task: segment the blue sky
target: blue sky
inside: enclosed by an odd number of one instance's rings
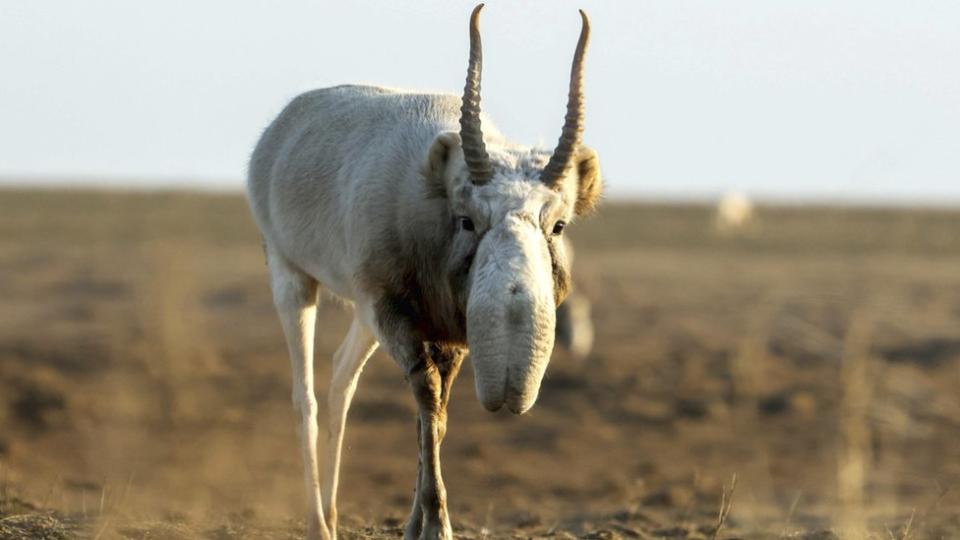
[[[587,68],[587,143],[599,150],[612,196],[703,198],[734,190],[773,199],[847,199],[960,203],[960,1],[775,1],[491,0],[484,12],[484,106],[507,135],[520,142],[554,144],[562,122],[569,64],[579,28],[578,6],[587,9],[595,25]],[[5,0],[0,7],[0,177],[22,184],[71,183],[149,187],[159,186],[240,188],[248,154],[263,128],[290,97],[307,88],[353,82],[457,92],[463,85],[467,46],[466,21],[473,1],[205,1]]]

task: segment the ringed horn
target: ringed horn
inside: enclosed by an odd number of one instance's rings
[[[461,109],[460,132],[465,160],[473,183],[479,185],[487,183],[492,176],[492,169],[483,138],[480,117],[480,86],[482,67],[482,48],[479,27],[479,16],[484,4],[479,4],[473,10],[470,20],[470,47],[468,68]],[[584,125],[583,62],[589,41],[590,29],[589,19],[583,10],[579,10],[582,20],[582,27],[573,61],[565,122],[557,145],[547,165],[541,173],[541,180],[552,188],[566,171],[581,140]]]

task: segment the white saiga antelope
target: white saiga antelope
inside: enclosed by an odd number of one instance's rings
[[[298,415],[308,503],[307,537],[336,538],[338,471],[347,412],[365,361],[381,344],[405,372],[418,406],[419,466],[413,507],[405,529],[405,538],[452,538],[438,449],[446,431],[446,410],[452,383],[468,350],[474,366],[477,397],[487,410],[496,411],[504,405],[515,414],[524,413],[533,405],[554,344],[555,309],[568,293],[570,278],[561,235],[567,223],[593,209],[603,189],[597,153],[580,145],[583,126],[583,61],[589,39],[590,23],[581,10],[582,28],[573,61],[566,118],[558,144],[553,153],[508,142],[480,110],[481,46],[479,28],[480,5],[471,13],[469,62],[464,95],[422,94],[368,86],[340,86],[307,92],[294,99],[265,131],[252,156],[247,187],[252,212],[263,237],[275,303],[289,349],[293,375],[293,401]],[[328,396],[329,433],[322,487],[317,451],[318,426],[313,374],[315,316],[320,286],[353,304],[354,318],[346,338],[335,354]]]

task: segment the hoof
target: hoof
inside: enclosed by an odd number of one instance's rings
[[[330,532],[324,523],[319,518],[319,516],[312,516],[307,520],[306,537],[307,540],[333,540]]]
[[[404,534],[403,536],[404,540],[418,540],[421,536],[422,524],[422,520],[421,516],[411,516],[408,520],[404,528]]]
[[[427,525],[423,530],[419,538],[421,540],[453,540],[452,531],[448,523],[443,525],[438,524],[436,525]]]

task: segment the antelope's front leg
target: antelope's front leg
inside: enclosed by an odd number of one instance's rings
[[[441,440],[445,431],[446,411],[442,405],[443,383],[441,374],[436,363],[430,358],[424,358],[410,374],[410,380],[419,409],[420,438],[420,475],[418,480],[419,486],[417,496],[422,514],[422,527],[420,538],[426,540],[440,539],[445,540],[452,539],[452,531],[446,505],[446,491],[442,480],[439,453]]]
[[[420,451],[422,438],[421,433],[421,423],[418,411],[418,417],[416,423],[418,458],[416,483],[414,493],[414,498],[410,515],[407,520],[404,530],[404,540],[413,540],[418,539],[422,531],[423,513],[420,505],[421,483],[423,469],[422,454]]]
[[[418,370],[410,375],[419,406],[418,431],[419,454],[417,484],[413,508],[405,529],[405,538],[410,540],[418,538],[452,538],[444,486],[442,480],[439,457],[439,448],[447,429],[447,409],[452,387],[466,354],[464,349],[431,345],[427,349],[430,353],[430,358],[424,361],[424,373]],[[424,421],[426,411],[436,411],[430,416],[433,420],[428,427]],[[437,395],[438,383],[436,374],[439,374],[439,396]]]

